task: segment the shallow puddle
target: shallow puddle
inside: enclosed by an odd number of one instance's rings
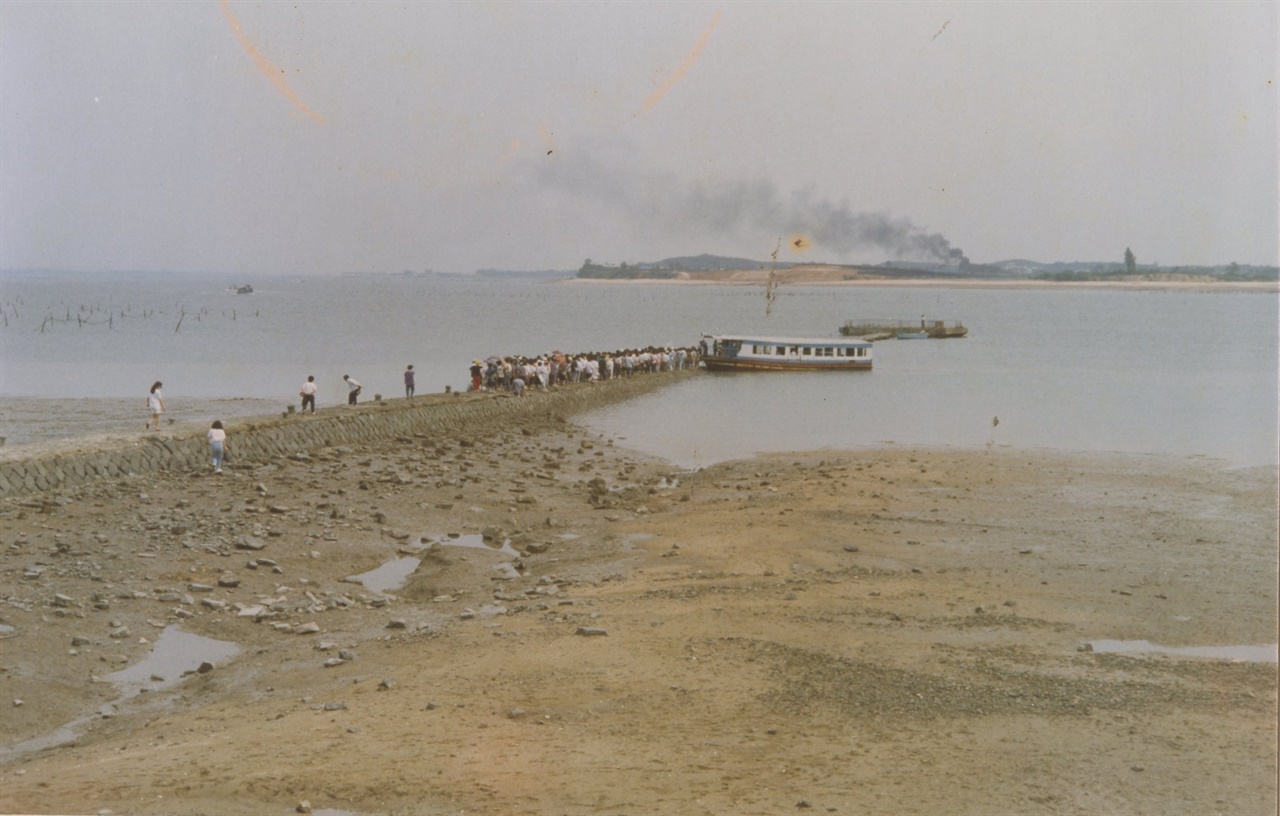
[[[123,694],[118,699],[100,707],[96,713],[80,717],[49,732],[15,744],[0,748],[0,757],[19,755],[26,752],[48,748],[74,741],[98,719],[113,715],[117,705],[140,694],[144,689],[155,690],[171,687],[181,681],[187,674],[195,672],[203,662],[215,663],[229,659],[241,650],[236,644],[183,632],[175,624],[165,628],[157,639],[150,655],[138,663],[120,671],[107,675],[105,679],[115,683]]]
[[[504,540],[500,546],[496,546],[486,543],[483,536],[479,534],[461,534],[451,533],[444,536],[423,536],[421,542],[424,549],[432,544],[438,543],[443,546],[451,546],[481,549],[502,553],[516,558],[520,554],[512,547],[509,540]]]
[[[360,583],[369,591],[383,593],[401,589],[421,564],[421,559],[414,556],[403,556],[391,560],[370,571],[349,577],[348,581]],[[415,546],[414,550],[425,550],[434,545],[486,550],[514,558],[520,556],[507,539],[499,547],[486,543],[482,535],[450,533],[445,535],[421,537]],[[493,566],[504,578],[513,579],[521,577],[511,563],[498,563]]]
[[[404,556],[387,562],[370,571],[350,577],[346,580],[360,583],[369,591],[381,593],[398,589],[404,585],[410,576],[421,563],[421,559],[410,556]]]
[[[94,720],[98,719],[104,715],[100,712],[75,719],[52,731],[9,746],[0,747],[0,757],[16,756],[31,751],[41,750],[71,742],[78,738]]]
[[[442,546],[458,547],[484,550],[500,553],[514,559],[520,555],[511,545],[509,539],[505,539],[499,547],[485,542],[484,537],[479,534],[460,535],[451,533],[446,537],[438,537],[430,540],[424,537],[423,542],[427,547],[434,543],[438,543]],[[506,580],[514,580],[521,577],[514,565],[508,562],[494,563],[494,569]]]
[[[1266,663],[1277,663],[1278,648],[1276,644],[1257,646],[1244,645],[1230,646],[1206,646],[1172,647],[1158,645],[1145,640],[1097,640],[1089,642],[1095,653],[1117,653],[1124,654],[1147,653],[1166,654],[1175,656]]]
[[[155,689],[166,688],[179,682],[186,673],[195,672],[204,661],[214,663],[228,659],[240,651],[239,646],[230,642],[217,640],[181,631],[176,624],[165,628],[157,639],[150,655],[138,663],[119,671],[106,675],[105,679],[117,684],[124,693],[125,699],[133,696],[144,687]]]

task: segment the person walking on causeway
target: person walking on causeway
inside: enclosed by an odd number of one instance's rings
[[[221,474],[225,450],[226,434],[221,421],[214,421],[207,435],[210,446],[214,474]]]
[[[160,430],[161,416],[165,410],[165,405],[161,393],[162,383],[157,380],[151,387],[147,401],[149,413],[149,417],[147,423],[143,426],[145,431],[151,424],[154,420],[156,432]]]

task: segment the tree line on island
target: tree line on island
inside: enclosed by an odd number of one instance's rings
[[[1174,281],[1271,282],[1280,281],[1280,267],[1231,263],[1199,266],[1181,265],[1139,264],[1132,248],[1126,248],[1121,262],[1043,262],[1021,259],[1014,259],[990,263],[955,263],[888,261],[878,264],[825,264],[821,263],[787,264],[706,254],[668,258],[660,261],[610,264],[586,259],[577,272],[578,279],[634,280],[714,279],[721,273],[775,270],[781,275],[804,277],[805,273],[821,269],[829,280],[888,279],[1013,279],[1072,282],[1085,281]]]
[[[696,256],[675,257],[656,262],[622,263],[615,265],[597,263],[587,258],[577,273],[577,278],[614,279],[676,279],[683,273],[692,273],[735,270],[752,270],[769,268],[772,264],[748,259],[704,254]]]

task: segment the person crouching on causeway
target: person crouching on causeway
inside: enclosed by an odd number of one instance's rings
[[[224,457],[226,434],[221,421],[214,421],[206,436],[210,445],[214,474],[221,474]]]
[[[356,405],[358,400],[358,396],[361,390],[361,384],[344,373],[343,379],[347,384],[349,389],[348,398],[348,405]]]

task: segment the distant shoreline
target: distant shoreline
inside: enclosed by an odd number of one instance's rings
[[[1154,290],[1244,292],[1280,293],[1280,281],[1071,281],[975,279],[948,280],[932,279],[791,280],[783,279],[779,285],[786,286],[928,288],[987,289],[1096,289],[1126,291]],[[557,284],[624,285],[735,286],[760,286],[765,284],[767,278],[755,279],[625,279],[571,278],[548,281]]]
[[[1098,280],[1064,281],[1036,279],[958,278],[840,278],[838,268],[830,267],[819,273],[805,272],[797,275],[789,269],[779,271],[779,285],[978,289],[1035,289],[1056,288],[1079,289],[1198,291],[1236,291],[1280,293],[1280,281],[1160,280]],[[430,275],[374,272],[344,272],[301,275],[285,273],[269,273],[257,276],[271,281],[298,282],[311,279],[370,277],[419,281],[480,282],[513,282],[543,284],[621,284],[705,286],[763,286],[767,281],[769,271],[753,269],[687,273],[702,276],[695,278],[603,278],[549,277],[540,274],[476,275],[465,273],[434,273]],[[117,276],[116,282],[136,278],[169,278],[176,273],[156,271],[128,272],[90,272],[74,270],[24,270],[0,270],[0,283],[30,282],[32,278],[49,279],[83,278],[98,281],[110,276]],[[177,272],[193,277],[226,277],[219,272]]]

